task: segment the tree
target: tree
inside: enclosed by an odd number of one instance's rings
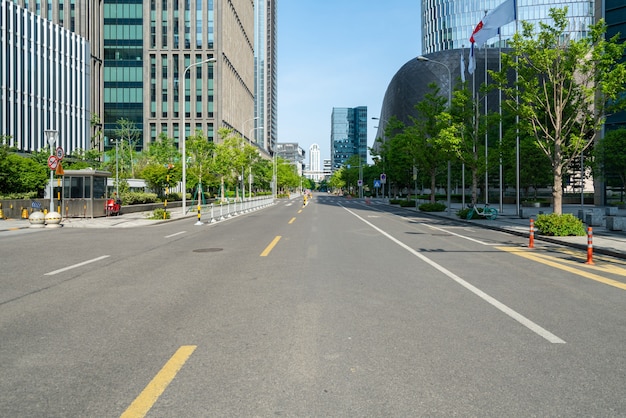
[[[0,193],[3,194],[17,193],[38,192],[44,189],[49,179],[49,170],[46,165],[33,158],[20,156],[14,153],[10,153],[8,148],[4,146],[0,146]]]
[[[548,157],[551,163],[553,182],[552,188],[554,213],[562,215],[562,180],[564,172],[570,163],[592,145],[605,120],[606,115],[624,106],[624,98],[619,96],[626,86],[626,64],[618,62],[622,57],[626,45],[618,43],[618,35],[609,40],[605,40],[606,24],[602,21],[589,27],[589,36],[579,39],[571,39],[568,31],[567,8],[561,9],[552,8],[549,13],[554,22],[554,27],[540,22],[538,34],[530,22],[523,22],[523,31],[515,35],[511,44],[512,52],[502,56],[502,71],[491,73],[507,96],[506,104],[520,115],[521,128],[534,137],[539,147]],[[516,72],[518,81],[512,86],[508,83],[507,76],[512,71]],[[519,106],[516,105],[516,96],[519,96]]]
[[[412,158],[417,169],[427,173],[430,179],[430,200],[433,204],[436,200],[436,184],[438,171],[442,169],[445,163],[450,157],[449,137],[445,132],[451,128],[450,114],[445,112],[447,99],[441,96],[439,87],[432,83],[428,86],[430,90],[415,107],[418,113],[417,117],[409,116],[414,125],[406,128],[400,136],[404,139],[407,154]]]
[[[134,122],[124,118],[122,118],[117,121],[117,126],[114,132],[116,137],[115,140],[118,141],[118,160],[121,178],[135,178],[135,169],[134,165],[136,150],[136,148],[141,137],[141,132],[136,126]]]

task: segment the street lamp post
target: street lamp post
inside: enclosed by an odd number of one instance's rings
[[[56,153],[54,148],[56,144],[58,135],[58,130],[49,129],[44,131],[46,138],[50,148],[50,155],[52,156]],[[53,171],[51,168],[50,173],[50,212],[54,212],[53,195]]]
[[[388,177],[386,173],[385,172],[385,159],[383,154],[383,168],[382,170],[385,175],[384,179],[381,178],[382,190],[382,194],[383,200],[385,197],[385,185],[387,181]],[[379,126],[382,125],[383,127],[383,135],[388,121],[387,119],[381,119],[377,117],[373,117],[370,119],[379,121]],[[388,193],[390,192],[390,188],[388,188]]]
[[[441,65],[446,68],[448,75],[448,106],[449,111],[451,107],[452,95],[452,80],[451,71],[448,65],[438,61],[433,60],[423,56],[418,56],[417,59],[419,61],[430,62]],[[452,214],[451,213],[451,164],[450,160],[448,160],[447,167],[447,203],[448,215]]]
[[[192,67],[211,62],[216,62],[216,58],[210,58],[205,60],[193,63],[186,67],[183,73],[181,87],[178,88],[183,90],[181,95],[183,103],[182,106],[182,124],[181,128],[182,134],[181,138],[182,166],[182,215],[184,216],[186,212],[186,163],[187,165],[186,156],[186,126],[185,115],[186,111],[185,106],[186,102],[185,95],[185,84],[186,74]]]
[[[249,170],[249,195],[250,199],[252,197],[251,193],[252,181],[252,168],[250,165]],[[250,131],[250,137],[249,135],[250,141],[251,146],[252,144],[252,134],[255,130],[262,129],[263,129],[263,126],[258,126],[260,127],[252,128]],[[258,119],[258,116],[257,118],[254,119]]]

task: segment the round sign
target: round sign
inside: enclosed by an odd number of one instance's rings
[[[48,157],[48,166],[51,170],[55,170],[58,164],[59,160],[56,156],[52,155]]]
[[[56,157],[58,160],[62,160],[64,156],[64,151],[62,147],[57,147],[56,150]]]

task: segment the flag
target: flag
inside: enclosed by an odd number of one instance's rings
[[[465,68],[464,53],[464,49],[462,49],[460,59],[460,69],[461,79],[462,83],[465,83],[466,79],[465,78]]]
[[[469,62],[468,67],[468,71],[471,76],[474,72],[476,68],[476,62],[474,52],[474,43],[471,44]]]
[[[470,38],[470,42],[480,48],[489,39],[497,35],[500,27],[516,20],[516,0],[506,0],[486,15],[478,24],[474,30]]]

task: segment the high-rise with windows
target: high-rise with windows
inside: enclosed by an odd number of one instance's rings
[[[143,134],[140,144],[144,146],[165,134],[178,142],[184,129],[185,137],[200,129],[211,141],[217,140],[217,130],[221,127],[230,128],[246,137],[254,126],[248,121],[255,120],[255,79],[254,75],[255,23],[254,1],[232,0],[228,2],[179,0],[169,1],[143,0],[105,0],[105,135],[112,139],[120,118],[130,119]],[[212,58],[216,61],[199,65],[195,64]]]
[[[335,171],[343,166],[352,155],[359,155],[360,161],[365,164],[367,156],[367,106],[362,106],[354,108],[333,108],[331,119],[331,160],[332,170]]]
[[[70,153],[79,148],[85,149],[89,143],[89,80],[89,45],[86,39],[11,2],[3,1],[0,5],[0,36],[3,52],[0,56],[0,143],[28,152],[48,149],[49,145],[44,134],[46,130],[57,130],[56,143],[52,145]]]
[[[469,47],[469,38],[474,29],[487,12],[491,11],[501,4],[505,0],[422,0],[422,54],[428,54],[440,51]],[[559,8],[568,7],[568,16],[570,23],[569,30],[572,37],[576,38],[587,35],[588,28],[594,21],[594,2],[587,0],[516,0],[518,21],[527,21],[535,24],[539,22],[549,20],[549,8]],[[514,22],[501,27],[503,41],[512,37],[516,30]],[[496,45],[499,38],[493,38],[486,45]]]
[[[88,42],[88,75],[88,84],[89,102],[86,107],[88,108],[87,121],[87,137],[85,141],[68,132],[59,132],[59,137],[76,145],[70,148],[84,148],[101,147],[100,137],[99,133],[102,128],[101,123],[104,111],[102,98],[104,67],[104,60],[103,27],[102,14],[104,0],[12,0],[12,2],[27,10],[31,13],[62,27],[66,30],[82,37]],[[33,36],[33,32],[24,34],[25,41]],[[65,138],[65,136],[71,134],[75,137]]]
[[[277,1],[255,0],[255,7],[255,115],[251,138],[262,149],[268,151],[274,150],[277,139],[277,80],[276,63],[277,59],[276,16]],[[248,131],[243,135],[249,135]]]

